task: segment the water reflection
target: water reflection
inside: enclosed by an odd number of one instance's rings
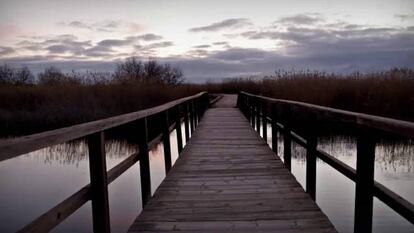
[[[354,205],[355,185],[353,182],[319,159],[317,161],[317,186],[316,199],[317,203],[335,226],[339,232],[353,232]],[[375,180],[379,182],[412,203],[414,203],[414,174],[413,170],[414,156],[414,145],[413,141],[385,141],[378,142],[375,151],[376,155],[375,164]],[[414,232],[414,226],[376,198],[374,198],[373,232],[385,233],[386,232]],[[334,135],[318,139],[318,148],[330,154],[350,166],[356,168],[356,138],[347,136]],[[306,150],[301,146],[292,141],[292,172],[300,184],[305,188],[306,182]],[[283,136],[278,132],[278,155],[283,161]],[[270,127],[268,127],[268,138],[267,142],[271,147],[272,136]]]
[[[41,215],[90,182],[89,175],[89,169],[88,150],[86,141],[78,141],[45,148],[0,163],[0,210],[0,232],[14,232]],[[139,161],[108,186],[111,223],[111,232],[125,232],[142,209],[141,199]],[[52,232],[92,232],[91,204],[88,202],[54,229]],[[129,155],[137,152],[137,147],[124,141],[118,141],[108,140],[105,145],[108,170],[115,166]],[[161,143],[150,150],[151,185],[153,193],[165,177],[163,147]],[[176,132],[174,130],[170,135],[172,160],[173,164],[178,157],[176,141]],[[185,145],[185,139],[183,135],[183,142]],[[181,131],[184,132],[184,124]]]
[[[89,179],[88,149],[85,141],[79,141],[74,143],[58,145],[37,151],[0,163],[0,214],[0,232],[14,232],[66,198],[88,183]],[[317,172],[317,203],[333,223],[339,232],[353,232],[354,197],[355,187],[354,183],[326,164],[318,159]],[[412,140],[403,142],[382,142],[377,145],[376,150],[375,179],[408,200],[414,203],[414,176],[413,172],[414,146]],[[142,209],[141,202],[139,163],[137,163],[109,185],[109,197],[112,232],[125,232]],[[414,227],[378,200],[374,200],[374,232],[414,232]],[[326,151],[350,166],[355,167],[356,147],[355,138],[344,136],[333,136],[319,139],[319,149]],[[52,232],[92,232],[90,202],[89,202],[58,226]],[[108,170],[136,151],[137,147],[122,141],[107,141],[106,146]],[[150,152],[150,159],[152,190],[154,192],[165,176],[163,151],[162,143],[153,148]],[[305,183],[306,150],[293,142],[292,153],[292,171],[299,183],[304,187]],[[176,140],[176,131],[170,134],[172,157],[173,163],[178,158]],[[283,160],[283,136],[278,135],[278,154]],[[272,137],[270,128],[268,128],[268,143]],[[185,144],[184,132],[183,140]]]

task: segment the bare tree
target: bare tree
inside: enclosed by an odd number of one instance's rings
[[[14,72],[14,76],[13,81],[15,85],[30,85],[34,84],[35,79],[34,76],[28,68],[28,67],[25,66],[19,69]]]
[[[183,74],[181,70],[177,67],[173,67],[167,63],[163,65],[152,59],[146,62],[142,62],[137,60],[137,59],[133,57],[127,59],[123,62],[118,64],[115,71],[113,76],[115,82],[138,82],[157,83],[171,85],[176,85],[181,84],[184,80]]]
[[[49,85],[53,86],[64,85],[78,85],[82,84],[82,82],[81,78],[74,73],[76,75],[65,74],[55,67],[51,66],[53,67],[46,68],[43,72],[39,73],[38,78],[38,84],[43,85]]]
[[[11,84],[13,79],[14,72],[12,68],[5,64],[0,66],[0,84],[4,85],[7,84]]]
[[[118,82],[142,81],[143,81],[144,74],[143,65],[141,61],[136,61],[138,60],[134,57],[130,57],[132,58],[127,58],[124,62],[120,63],[118,63],[113,76],[115,81]]]

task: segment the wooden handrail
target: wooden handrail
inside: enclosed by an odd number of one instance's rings
[[[181,123],[185,122],[187,130],[191,121],[191,130],[194,130],[204,112],[209,106],[207,92],[202,92],[195,95],[183,98],[155,107],[131,113],[95,121],[14,139],[4,141],[0,143],[0,161],[12,158],[31,151],[76,139],[84,138],[88,140],[90,163],[91,184],[87,185],[24,227],[18,232],[48,232],[90,200],[92,200],[93,232],[110,232],[110,226],[108,202],[108,185],[116,179],[138,161],[140,161],[142,202],[144,207],[151,195],[150,174],[148,151],[160,142],[165,146],[164,155],[166,163],[166,173],[171,165],[171,146],[169,140],[169,135],[173,130],[177,130],[177,137],[178,153],[182,151]],[[139,148],[137,152],[129,156],[110,170],[106,172],[106,158],[104,146],[105,142],[105,132],[110,129],[131,123],[138,127],[137,132]],[[148,133],[151,129],[146,124],[147,120],[162,115],[161,133],[148,143]],[[186,140],[190,135],[186,129]]]
[[[273,135],[277,134],[278,130],[282,132],[284,136],[284,162],[288,169],[290,168],[291,139],[307,149],[306,184],[306,190],[313,199],[315,199],[316,167],[316,160],[311,157],[315,156],[323,161],[356,183],[356,198],[354,232],[372,232],[373,197],[376,197],[402,216],[410,222],[414,224],[414,205],[397,194],[374,180],[373,169],[375,153],[375,143],[377,139],[370,132],[370,130],[378,130],[410,138],[414,138],[414,123],[382,117],[330,108],[301,102],[277,99],[255,95],[244,92],[240,92],[238,98],[238,106],[250,122],[253,128],[260,132],[260,121],[265,129],[267,122],[271,123],[272,129],[272,147],[274,152],[277,153],[277,140]],[[317,113],[322,113],[319,115],[334,117],[334,121],[338,123],[345,123],[355,125],[357,130],[357,170],[351,167],[327,153],[317,148],[317,142],[314,128],[305,129],[305,137],[292,130],[291,126],[292,118],[296,117],[291,109],[297,107],[301,108],[301,113],[307,112],[311,119],[306,119],[312,124],[316,119]],[[265,113],[270,108],[272,110],[270,116]],[[278,118],[282,111],[283,120]],[[278,108],[283,105],[283,109]],[[263,133],[267,132],[263,129]]]
[[[352,123],[356,125],[367,127],[384,131],[407,137],[414,139],[414,123],[406,121],[398,120],[384,117],[349,111],[332,108],[318,105],[295,101],[286,100],[282,99],[276,99],[252,94],[244,92],[239,93],[251,97],[261,99],[265,101],[270,104],[273,103],[282,103],[287,104],[293,106],[297,106],[302,107],[310,111],[318,111],[323,112],[330,115],[334,117],[336,121],[341,122],[348,123]]]
[[[158,106],[130,113],[94,121],[71,126],[49,131],[17,138],[5,140],[0,142],[0,162],[14,157],[46,147],[51,146],[87,136],[91,134],[129,123],[143,118],[157,114],[172,108],[188,101],[202,96],[206,94],[206,92],[202,92],[195,95],[183,98]]]

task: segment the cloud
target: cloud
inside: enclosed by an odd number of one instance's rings
[[[273,22],[273,24],[285,24],[304,25],[311,25],[316,23],[323,22],[324,20],[321,16],[320,14],[310,13],[312,14],[307,13],[309,14],[303,13],[305,14],[299,14],[291,16],[281,18]]]
[[[162,36],[150,33],[146,34],[145,34],[134,37],[137,40],[149,41],[160,40],[164,38]]]
[[[159,48],[163,48],[172,46],[175,44],[171,41],[165,41],[163,42],[159,42],[150,44],[144,47],[145,48],[150,49]]]
[[[120,21],[110,20],[106,20],[93,22],[89,22],[76,20],[77,21],[63,22],[58,23],[59,26],[72,27],[70,28],[84,29],[102,32],[111,32],[117,29],[121,26],[122,22]]]
[[[9,55],[14,53],[16,51],[11,47],[0,46],[0,55],[3,56]]]
[[[197,48],[201,49],[206,48],[210,48],[211,46],[212,45],[204,44],[202,45],[193,46],[193,48]]]
[[[98,46],[111,47],[118,47],[125,46],[131,44],[131,41],[127,40],[113,39],[105,39],[107,40],[103,40],[97,43]]]
[[[181,67],[189,81],[204,81],[210,78],[217,78],[271,74],[278,69],[316,69],[331,72],[349,73],[355,71],[375,71],[404,66],[414,69],[414,27],[376,27],[368,25],[350,24],[342,21],[330,22],[321,19],[317,24],[297,25],[287,24],[259,28],[235,34],[235,39],[260,40],[264,39],[272,41],[277,44],[278,50],[267,49],[232,47],[225,41],[220,41],[209,44],[202,44],[192,47],[183,55],[158,58],[159,62],[167,62]],[[8,51],[8,57],[0,57],[0,62],[6,62],[10,64],[26,64],[31,68],[39,70],[50,65],[56,65],[65,70],[69,71],[73,69],[81,71],[86,68],[107,71],[111,71],[119,58],[136,55],[142,58],[157,56],[157,50],[175,45],[172,41],[163,41],[161,36],[149,33],[125,38],[105,39],[95,43],[79,40],[76,36],[68,34],[51,37],[27,38],[11,48],[17,51],[30,48],[35,49],[40,52],[48,51],[46,55],[19,57],[11,49],[0,48],[0,51]],[[131,51],[116,49],[123,46],[128,47]],[[94,62],[88,60],[92,59],[99,60]]]
[[[80,41],[76,36],[69,34],[62,34],[62,35],[43,37],[38,37],[21,41],[16,44],[16,50],[27,50],[33,52],[37,52],[46,51],[51,54],[67,53],[78,54],[82,53],[86,48],[92,46],[91,41]]]
[[[239,35],[252,40],[265,39],[277,40],[279,44],[282,44],[284,52],[291,55],[295,55],[299,54],[303,55],[334,54],[338,55],[343,54],[354,53],[358,54],[366,52],[399,51],[409,51],[414,49],[414,33],[407,28],[365,28],[359,27],[353,30],[341,29],[332,29],[320,27],[316,28],[292,27],[288,27],[282,30],[264,31],[247,31]]]
[[[190,82],[202,82],[211,79],[220,79],[228,77],[235,77],[255,75],[266,75],[273,74],[276,69],[314,69],[335,72],[347,73],[355,71],[375,71],[404,66],[410,68],[414,68],[414,49],[402,51],[362,51],[359,53],[321,53],[288,55],[275,51],[271,51],[254,48],[231,48],[231,49],[216,51],[194,51],[194,56],[190,57],[175,57],[157,58],[161,62],[167,62],[175,66],[179,66],[183,70],[187,80]],[[6,62],[10,65],[20,66],[22,63],[37,72],[51,65],[56,66],[66,72],[73,70],[82,71],[88,70],[109,71],[113,71],[116,64],[119,60],[115,59],[102,61],[90,61],[72,58],[71,60],[55,60],[56,56],[50,55],[46,56],[20,57],[8,59],[0,58],[0,62]],[[196,57],[196,52],[205,54]],[[146,59],[141,56],[140,59]]]
[[[231,18],[233,19],[229,19],[215,23],[211,24],[207,26],[197,27],[189,29],[190,32],[211,32],[218,31],[222,29],[227,29],[231,28],[231,29],[244,27],[245,26],[252,25],[252,24],[249,19],[243,18]]]
[[[151,33],[135,36],[131,36],[119,39],[106,39],[93,43],[90,41],[80,41],[75,35],[69,34],[65,34],[53,36],[27,38],[24,40],[16,43],[16,49],[19,50],[25,50],[37,53],[45,51],[52,55],[65,55],[69,60],[69,55],[78,56],[82,56],[94,58],[102,57],[103,58],[107,58],[111,56],[126,56],[125,52],[119,52],[114,48],[125,47],[130,47],[130,49],[139,49],[141,53],[152,56],[157,54],[155,49],[173,46],[173,42],[169,41],[165,41],[140,45],[139,42],[147,42],[161,40],[164,37]],[[5,50],[4,53],[14,53],[16,50]]]
[[[218,42],[214,42],[213,45],[228,45],[229,43],[224,41],[220,41]]]
[[[75,28],[88,29],[92,29],[92,26],[86,23],[79,21],[72,21],[66,24],[63,23],[64,26],[67,26]]]
[[[394,17],[398,18],[402,21],[414,20],[414,14],[409,14],[411,15],[407,14],[395,14]]]

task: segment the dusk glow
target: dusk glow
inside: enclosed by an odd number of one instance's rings
[[[314,69],[338,72],[367,71],[383,70],[395,66],[414,67],[414,2],[409,0],[361,1],[254,1],[208,1],[142,1],[134,0],[114,1],[110,0],[100,1],[4,0],[0,4],[1,9],[0,20],[0,62],[15,66],[25,65],[37,72],[50,65],[54,65],[65,71],[76,70],[81,71],[85,70],[112,71],[117,60],[132,56],[146,59],[150,57],[169,62],[182,68],[188,81],[198,81],[213,78],[267,74],[271,74],[277,69]]]

